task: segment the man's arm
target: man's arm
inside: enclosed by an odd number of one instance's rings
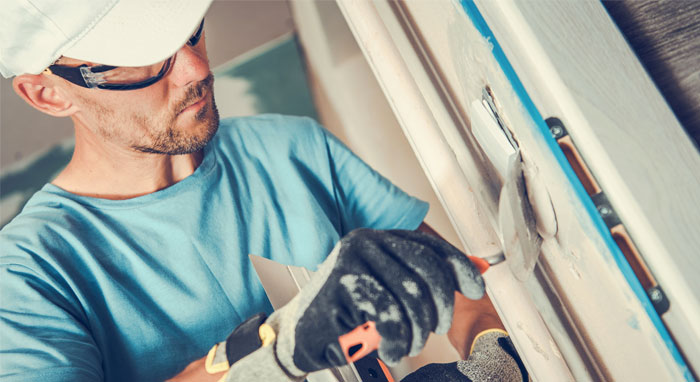
[[[455,289],[472,298],[480,298],[483,294],[483,283],[478,270],[461,251],[435,236],[419,232],[395,230],[385,231],[358,229],[345,236],[319,268],[308,285],[286,305],[263,322],[250,319],[255,325],[242,324],[226,342],[243,343],[240,338],[250,339],[251,332],[258,345],[245,354],[223,357],[231,366],[227,378],[239,378],[243,376],[269,376],[276,380],[301,380],[307,373],[347,363],[337,339],[368,320],[373,321],[377,332],[382,337],[378,349],[379,357],[389,364],[395,363],[405,356],[417,354],[422,348],[430,332],[447,333],[452,319],[453,294]],[[204,376],[206,361],[198,360],[174,380],[183,381]],[[273,334],[264,336],[263,326]],[[330,319],[329,314],[335,315],[335,319]]]
[[[473,343],[477,335],[485,330],[496,328],[505,330],[503,325],[487,294],[479,300],[471,300],[458,293],[455,293],[455,304],[452,325],[447,335],[450,341],[463,359],[467,359]],[[436,231],[424,221],[416,230],[442,238]]]
[[[5,231],[0,234],[0,294],[0,381],[73,381],[77,382],[92,381],[103,381],[102,358],[94,338],[85,325],[86,319],[81,313],[80,304],[70,297],[74,296],[67,287],[66,279],[60,279],[57,272],[52,274],[44,270],[38,261],[42,258],[35,251],[31,255],[23,253],[26,241],[19,240],[15,241],[7,240],[12,236]],[[29,251],[37,248],[28,246]]]
[[[478,300],[470,300],[459,293],[455,292],[455,304],[452,325],[447,336],[462,358],[466,359],[476,336],[484,330],[495,328],[503,329],[503,326],[487,295]],[[169,381],[176,382],[199,381],[220,381],[226,371],[210,374],[205,370],[206,356],[191,363],[179,374]],[[440,235],[427,224],[423,222],[417,230],[440,238]]]
[[[171,382],[189,382],[187,381],[195,382],[217,382],[223,377],[226,371],[222,371],[218,373],[212,374],[208,373],[205,368],[206,356],[189,364],[183,371],[173,378],[168,380]]]

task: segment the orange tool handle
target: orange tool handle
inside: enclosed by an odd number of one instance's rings
[[[479,257],[473,256],[467,256],[472,263],[474,264],[481,274],[483,274],[489,269],[490,265],[485,259]]]
[[[374,321],[369,321],[357,327],[348,333],[340,336],[338,340],[344,354],[349,364],[362,358],[378,348],[381,338],[376,329],[376,325]]]
[[[369,321],[357,327],[348,333],[341,335],[338,339],[339,343],[348,363],[354,362],[362,358],[378,348],[381,338],[376,329],[376,325],[374,321]],[[473,256],[467,256],[482,275],[491,265],[485,260],[481,258]]]
[[[348,363],[356,362],[378,348],[381,338],[376,329],[375,321],[367,321],[366,323],[357,327],[350,332],[338,338],[342,350]],[[385,364],[380,359],[376,359],[385,377],[388,382],[395,382],[390,372]]]

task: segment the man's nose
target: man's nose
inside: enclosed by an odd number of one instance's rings
[[[190,46],[186,44],[177,52],[174,58],[175,60],[173,66],[169,75],[170,81],[179,87],[187,86],[191,83],[196,83],[205,79],[208,75],[210,71],[208,58],[206,54],[206,50],[201,47],[195,46]]]

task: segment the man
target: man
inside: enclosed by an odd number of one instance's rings
[[[429,230],[421,223],[428,205],[402,192],[365,165],[333,137],[309,119],[266,116],[219,121],[202,27],[209,1],[160,1],[114,0],[43,3],[15,0],[3,5],[0,68],[4,77],[14,76],[13,90],[35,109],[56,117],[71,117],[75,126],[75,151],[68,166],[28,202],[22,213],[0,232],[2,300],[0,304],[0,374],[8,381],[148,381],[169,379],[191,364],[178,378],[200,380],[207,372],[199,359],[249,316],[272,310],[246,256],[253,253],[282,262],[314,268],[321,263],[337,241],[356,228]],[[397,243],[422,256],[434,243],[426,238],[364,231],[348,239],[328,262],[324,291],[340,291],[343,267],[363,254],[342,248],[364,247],[364,243]],[[281,340],[293,341],[302,324],[322,324],[320,315],[308,312],[324,294],[305,290],[303,307],[274,315],[267,321]],[[401,322],[411,322],[413,332],[381,332],[383,343],[413,344],[397,354],[403,356],[421,347],[425,340],[415,330],[435,330],[438,317],[451,312],[453,291],[462,289],[453,283],[436,296],[447,307],[422,324],[413,317],[402,317]],[[464,305],[468,313],[456,330],[462,332],[459,351],[465,351],[477,333],[498,321],[487,299]],[[286,354],[294,360],[280,373],[289,377],[291,368],[303,373],[318,369],[296,365],[299,354],[313,350],[293,343]],[[366,271],[376,282],[396,269],[391,267]],[[448,249],[438,249],[438,265]],[[374,257],[384,258],[391,251],[381,250]],[[326,295],[325,305],[337,303]],[[463,273],[474,269],[462,264]]]

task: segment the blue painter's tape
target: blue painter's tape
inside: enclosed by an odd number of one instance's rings
[[[586,211],[598,232],[603,239],[609,251],[634,293],[638,298],[649,317],[687,381],[695,381],[688,367],[644,290],[621,251],[614,241],[605,223],[568,162],[566,158],[551,134],[547,125],[532,101],[487,24],[475,4],[472,0],[460,0],[462,7],[477,29],[493,46],[493,54],[495,58],[529,116],[561,167],[575,192],[584,205]]]

